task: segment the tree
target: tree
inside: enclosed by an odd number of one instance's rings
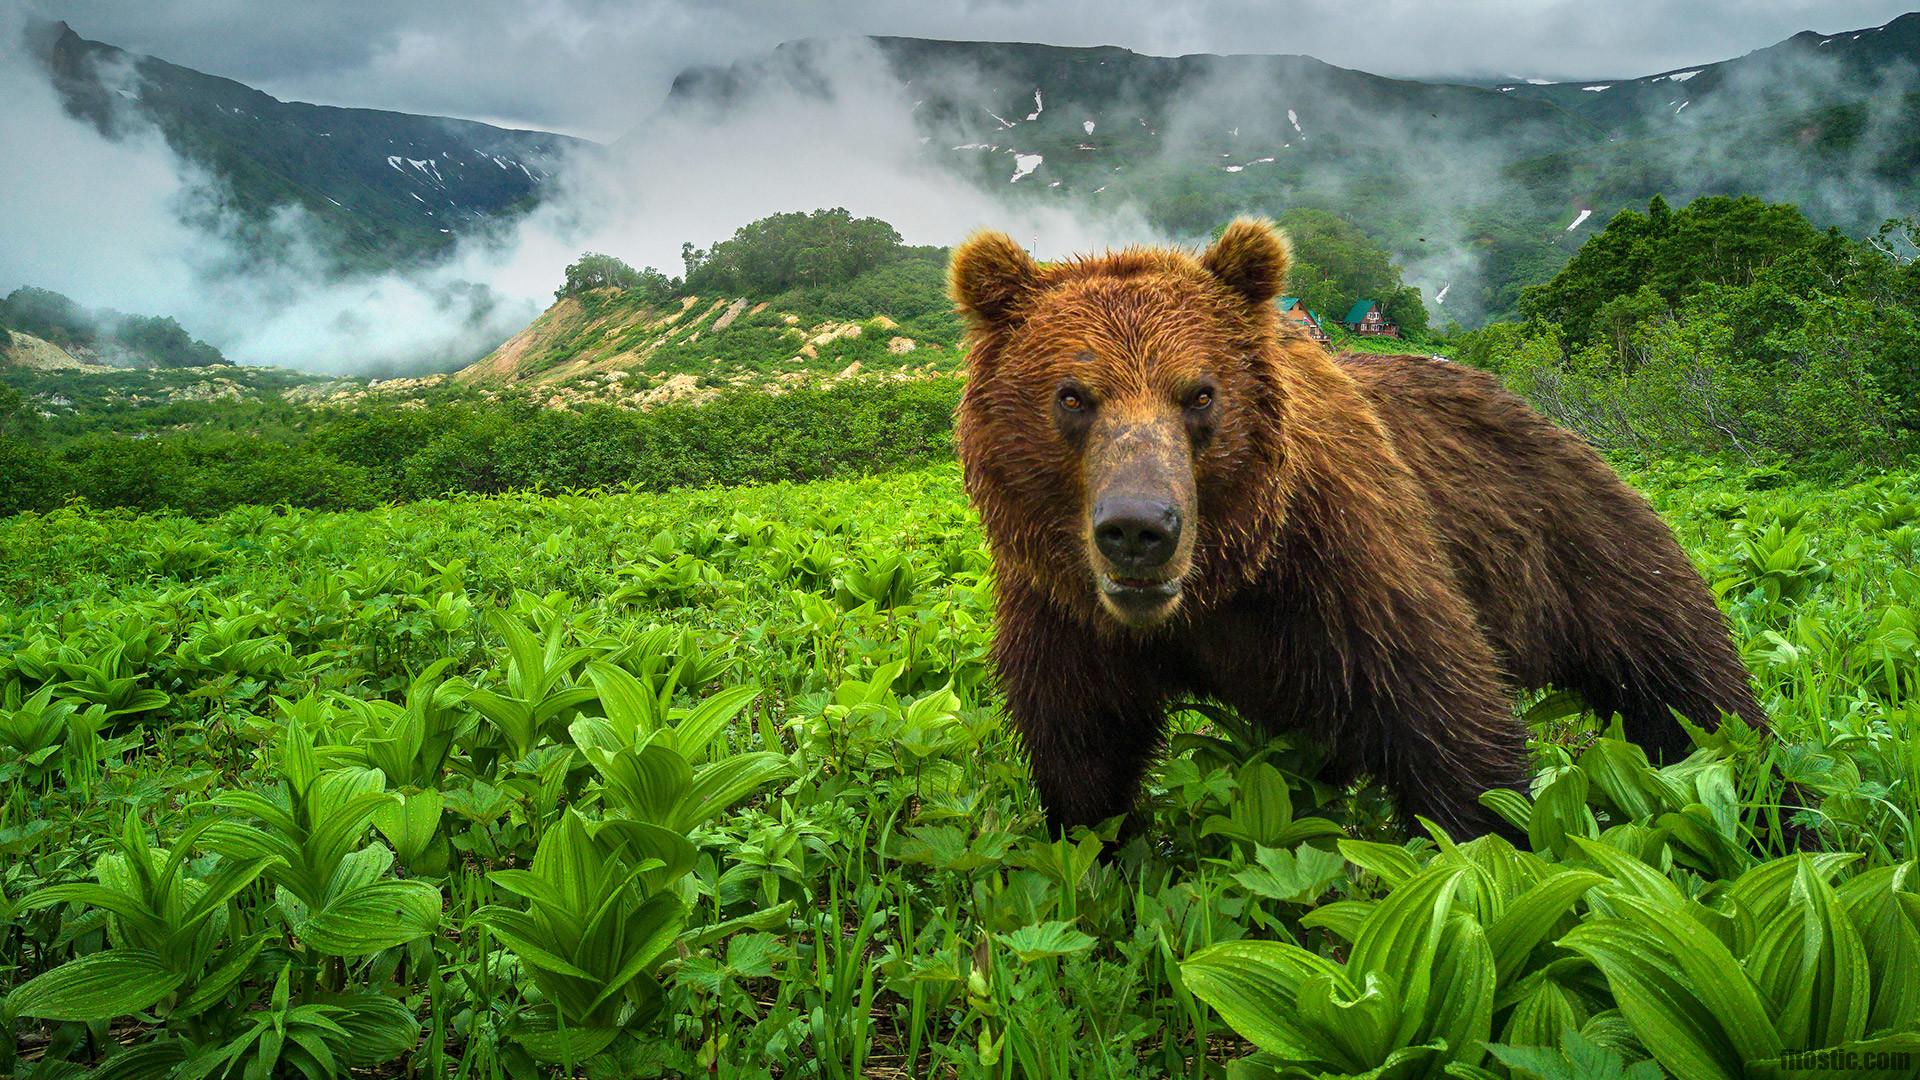
[[[113,326],[111,335],[114,340],[160,367],[172,368],[208,366],[226,364],[226,360],[217,348],[192,338],[172,317],[125,316]]]
[[[597,289],[610,288],[626,289],[639,285],[641,278],[640,272],[616,257],[588,251],[565,269],[565,284],[555,294],[556,299]]]
[[[0,321],[20,332],[45,339],[64,348],[91,345],[96,340],[97,320],[94,315],[64,295],[50,290],[27,286],[16,289],[0,303]]]
[[[1520,305],[1522,317],[1556,323],[1564,329],[1570,346],[1579,348],[1612,330],[1597,321],[1603,306],[1648,288],[1674,310],[1701,288],[1710,285],[1748,286],[1763,269],[1798,251],[1811,254],[1830,278],[1844,273],[1853,245],[1835,232],[1820,232],[1791,204],[1769,204],[1751,196],[1699,198],[1677,212],[1656,195],[1644,215],[1631,210],[1618,213],[1603,230],[1588,239],[1565,268],[1548,283],[1523,290]]]
[[[1428,326],[1428,314],[1417,289],[1404,284],[1401,268],[1393,263],[1388,252],[1350,222],[1323,210],[1297,209],[1281,214],[1275,221],[1286,230],[1292,245],[1293,261],[1289,276],[1289,292],[1302,298],[1309,308],[1335,320],[1361,298],[1377,300],[1386,314],[1405,334],[1423,334]]]
[[[845,207],[822,210],[776,214],[740,227],[731,238],[702,251],[689,243],[682,248],[689,291],[770,296],[795,288],[811,288],[842,283],[904,257],[908,250],[892,225],[873,217],[855,219]]]

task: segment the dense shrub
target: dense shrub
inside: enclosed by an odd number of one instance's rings
[[[61,446],[54,455],[70,493],[95,505],[126,507],[139,510],[169,510],[196,515],[212,514],[240,505],[259,504],[322,508],[361,508],[373,505],[367,469],[313,451],[307,446],[221,432],[188,431],[137,439],[107,434],[88,435]]]
[[[27,511],[45,511],[59,505],[73,486],[68,470],[44,448],[20,438],[0,434],[0,517]]]
[[[1712,196],[1675,213],[1657,198],[1646,215],[1623,213],[1592,239],[1557,278],[1528,292],[1522,307],[1534,316],[1527,323],[1497,323],[1458,338],[1455,358],[1495,372],[1543,411],[1602,447],[1648,453],[1731,455],[1751,462],[1782,458],[1841,467],[1868,462],[1886,464],[1911,450],[1920,424],[1920,267],[1901,260],[1890,246],[1862,244],[1813,229],[1794,207]]]
[[[637,270],[627,263],[613,256],[588,252],[566,268],[564,285],[554,294],[556,299],[609,288],[635,292],[647,302],[658,303],[670,299],[681,283],[676,279],[670,279],[652,266]]]
[[[0,496],[0,512],[44,510],[74,495],[92,504],[203,515],[250,503],[348,509],[457,493],[495,493],[524,489],[628,489],[658,491],[679,487],[825,478],[838,475],[886,472],[929,463],[952,455],[951,422],[959,391],[954,379],[907,381],[851,381],[824,389],[730,391],[704,403],[670,405],[643,412],[596,405],[576,412],[544,409],[526,400],[451,402],[424,409],[378,404],[316,415],[305,433],[288,427],[263,438],[202,428],[132,437],[95,431],[45,449],[28,439],[0,437],[0,475],[9,479]]]
[[[691,292],[767,296],[793,288],[826,286],[850,280],[861,274],[903,256],[907,251],[897,231],[887,222],[871,217],[855,219],[845,208],[776,214],[738,228],[733,237],[702,251],[689,244],[683,248],[687,287]]]

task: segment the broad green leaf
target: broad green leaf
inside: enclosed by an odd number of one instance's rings
[[[760,690],[754,686],[739,686],[721,690],[703,700],[673,725],[673,735],[676,747],[696,766],[711,757],[715,742],[730,722],[758,696]]]
[[[1783,1048],[1782,1038],[1772,1021],[1766,1004],[1738,960],[1714,934],[1692,918],[1688,911],[1659,907],[1633,897],[1616,897],[1614,906],[1641,929],[1661,941],[1666,957],[1677,963],[1681,977],[1715,1020],[1742,1061],[1764,1060],[1777,1056]]]
[[[620,1027],[572,1027],[562,1030],[520,1030],[513,1033],[514,1040],[527,1049],[536,1061],[548,1064],[581,1064],[606,1048],[621,1032]]]
[[[1319,1050],[1313,1057],[1349,1074],[1376,1074],[1388,1063],[1399,1044],[1396,1029],[1402,1027],[1406,1012],[1392,988],[1378,973],[1366,973],[1362,990],[1354,994],[1345,980],[1322,975],[1303,981],[1297,1002],[1300,1024],[1313,1032]]]
[[[1598,825],[1587,805],[1588,779],[1583,770],[1576,766],[1566,769],[1543,790],[1534,801],[1528,824],[1528,841],[1534,851],[1562,853],[1569,838],[1592,837],[1599,835]]]
[[[8,1014],[39,1019],[71,1021],[105,1021],[139,1012],[157,1003],[187,980],[186,974],[169,968],[156,953],[127,949],[111,949],[86,955],[42,974],[15,988],[6,1000]]]
[[[163,1038],[155,1041],[138,1044],[114,1055],[87,1074],[88,1080],[174,1080],[181,1075],[180,1066],[188,1060],[193,1045],[186,1040],[178,1038]]]
[[[1490,1037],[1496,974],[1494,959],[1481,925],[1471,917],[1457,912],[1446,921],[1439,942],[1427,1018],[1415,1037],[1416,1043],[1444,1043],[1447,1058],[1477,1065],[1484,1055],[1484,1045]]]
[[[1376,905],[1375,901],[1346,900],[1329,902],[1312,908],[1301,919],[1302,926],[1324,928],[1350,944],[1356,939],[1367,917]]]
[[[1346,861],[1338,854],[1303,844],[1293,851],[1284,851],[1256,845],[1253,865],[1233,875],[1234,880],[1256,895],[1272,899],[1304,904],[1311,902],[1344,877]]]
[[[1479,803],[1492,810],[1516,829],[1525,832],[1529,831],[1533,807],[1531,802],[1521,793],[1505,788],[1493,788],[1479,795]]]
[[[679,753],[663,745],[648,744],[636,748],[610,752],[596,748],[585,751],[587,758],[599,772],[604,790],[618,809],[637,820],[677,829],[675,815],[693,781],[692,768]]]
[[[654,970],[664,959],[684,923],[686,910],[677,898],[668,893],[652,897],[625,919],[621,932],[630,942],[626,961],[607,978],[597,994],[586,1006],[586,1011],[591,1012],[616,995],[627,993],[633,983]]]
[[[1469,868],[1462,866],[1432,866],[1398,887],[1373,910],[1361,928],[1348,962],[1349,980],[1357,981],[1367,973],[1379,973],[1392,988],[1401,1014],[1395,1045],[1406,1045],[1425,1018],[1438,945],[1455,889]]]
[[[790,774],[791,768],[785,756],[767,750],[730,756],[703,767],[694,779],[672,823],[673,828],[689,831],[714,819],[737,802],[776,778]]]
[[[1340,840],[1336,846],[1347,860],[1374,874],[1390,889],[1395,889],[1419,872],[1420,864],[1411,852],[1400,846],[1368,841]]]
[[[1501,1034],[1500,1043],[1515,1047],[1552,1047],[1564,1031],[1576,1025],[1577,1019],[1574,1005],[1568,993],[1555,979],[1541,979],[1515,1003],[1508,1015],[1505,1028]],[[1496,1056],[1511,1067],[1515,1062],[1496,1048]]]
[[[655,735],[665,726],[667,718],[660,699],[629,672],[617,665],[595,660],[586,666],[585,671],[607,719],[611,722],[616,733],[630,745],[644,741]]]
[[[1789,856],[1755,866],[1743,874],[1726,889],[1727,897],[1749,912],[1762,924],[1771,923],[1785,911],[1799,869],[1802,856]],[[1845,866],[1858,860],[1859,856],[1841,852],[1828,852],[1803,856],[1811,861],[1814,872],[1829,882]]]
[[[1200,950],[1178,966],[1186,988],[1214,1009],[1233,1030],[1263,1050],[1294,1059],[1314,1059],[1321,1050],[1314,1035],[1297,1024],[1298,995],[1304,982],[1318,976],[1344,983],[1344,973],[1337,963],[1289,944],[1270,941],[1235,941]]]
[[[197,982],[188,996],[180,1001],[169,1015],[185,1018],[195,1016],[224,1001],[225,997],[247,973],[252,963],[267,942],[267,935],[259,934],[243,945],[229,949],[219,965]]]
[[[1920,970],[1920,925],[1905,912],[1897,896],[1914,880],[1914,863],[1870,870],[1846,881],[1836,890],[1867,951],[1873,978],[1873,999],[1868,1031],[1920,1030],[1920,980],[1911,975]]]
[[[348,1036],[337,1049],[346,1065],[368,1068],[392,1061],[416,1047],[420,1036],[421,1023],[402,1001],[381,993],[360,990],[320,996],[319,1003],[339,1010],[330,1017]]]
[[[496,905],[481,908],[473,914],[472,920],[484,926],[527,965],[558,975],[590,982],[594,980],[594,975],[553,951],[546,939],[546,933],[536,920],[523,911]]]
[[[1657,937],[1620,919],[1594,919],[1576,927],[1560,940],[1561,945],[1586,957],[1602,971],[1620,1008],[1638,1038],[1667,1070],[1690,1080],[1740,1080],[1743,1063],[1714,1018],[1664,952]]]
[[[408,793],[376,809],[372,819],[374,826],[393,846],[403,863],[410,866],[419,860],[431,843],[438,829],[443,807],[441,792],[430,788]]]
[[[1602,738],[1580,755],[1579,768],[1591,782],[1628,821],[1643,821],[1686,801],[1685,792],[1651,766],[1643,749],[1634,743],[1612,738]]]
[[[1502,984],[1521,976],[1524,962],[1560,921],[1570,908],[1587,890],[1608,880],[1600,874],[1576,870],[1565,870],[1543,879],[1511,902],[1504,913],[1487,930],[1487,939]]]
[[[1818,950],[1810,1046],[1831,1046],[1856,1042],[1864,1038],[1871,1007],[1871,975],[1867,954],[1859,933],[1825,876],[1817,871],[1810,860],[1802,857],[1793,892],[1796,901],[1808,904],[1807,927],[1809,946]]]
[[[363,956],[430,935],[438,929],[441,911],[441,891],[425,882],[385,880],[362,886],[329,899],[326,905],[312,912],[301,931],[302,940],[325,955],[345,957]]]
[[[1636,896],[1667,908],[1680,908],[1685,901],[1678,888],[1663,874],[1639,859],[1605,843],[1574,837],[1571,842],[1575,850],[1613,880],[1613,888],[1623,891],[1627,895]]]

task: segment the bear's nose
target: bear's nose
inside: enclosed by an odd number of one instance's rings
[[[1094,508],[1093,525],[1095,543],[1099,551],[1119,570],[1135,573],[1153,570],[1165,565],[1173,555],[1180,537],[1181,515],[1177,507],[1165,502],[1132,497],[1114,497],[1099,501]]]

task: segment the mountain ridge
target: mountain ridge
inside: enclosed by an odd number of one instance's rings
[[[64,21],[29,28],[29,48],[45,67],[67,110],[112,138],[136,121],[153,123],[177,155],[207,170],[222,186],[222,203],[243,227],[260,224],[282,207],[297,206],[320,227],[315,231],[344,268],[373,268],[429,259],[449,249],[461,234],[487,229],[533,205],[568,153],[591,144],[569,136],[396,111],[283,101],[245,84],[84,38]]]
[[[1301,54],[1197,53],[1167,58],[1114,45],[1078,46],[871,36],[796,39],[725,65],[693,65],[679,72],[655,112],[614,144],[648,138],[660,116],[707,108],[723,119],[749,95],[833,94],[851,42],[877,60],[920,137],[907,151],[992,193],[1012,212],[1035,203],[1097,214],[1115,201],[1139,208],[1163,234],[1192,240],[1236,213],[1322,208],[1355,223],[1394,254],[1437,306],[1435,321],[1474,322],[1513,311],[1521,286],[1547,277],[1614,212],[1662,193],[1671,199],[1744,192],[1803,205],[1816,220],[1859,232],[1920,196],[1920,91],[1920,13],[1904,14],[1880,26],[1827,34],[1805,31],[1745,55],[1657,73],[1589,82],[1458,81],[1382,76]],[[566,135],[383,110],[282,101],[239,82],[84,39],[65,22],[41,26],[35,46],[69,110],[111,135],[128,121],[152,122],[180,156],[199,163],[225,187],[222,212],[265,238],[278,208],[299,206],[342,269],[378,269],[434,261],[462,238],[505,228],[544,197],[575,155],[601,147]]]

